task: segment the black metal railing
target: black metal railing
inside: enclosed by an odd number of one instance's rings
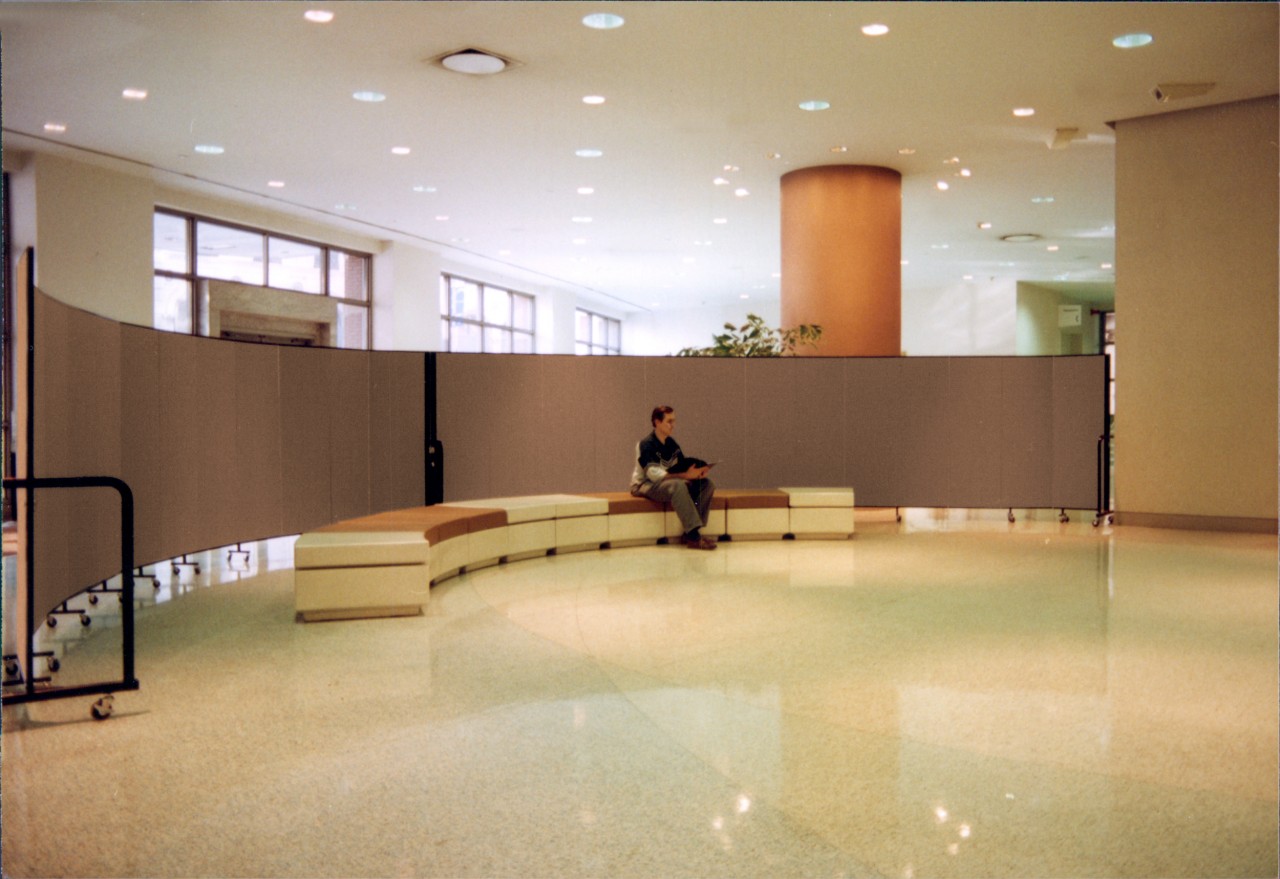
[[[3,698],[6,703],[18,703],[137,690],[140,685],[135,675],[134,581],[134,502],[132,490],[123,480],[108,476],[15,478],[2,480],[5,490],[31,491],[45,489],[72,488],[110,488],[119,492],[121,505],[121,534],[120,549],[122,586],[120,595],[122,620],[122,674],[120,680],[63,687],[36,685],[50,681],[38,679],[34,671],[35,658],[40,655],[35,649],[35,586],[36,558],[34,550],[35,536],[29,522],[25,535],[25,644],[20,644],[22,667],[22,690],[18,692],[5,692]],[[95,716],[101,716],[95,707]]]

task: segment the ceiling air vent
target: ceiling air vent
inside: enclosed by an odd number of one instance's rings
[[[509,70],[520,65],[516,61],[493,52],[476,48],[466,48],[449,52],[431,59],[431,62],[451,71],[472,76],[489,76]]]

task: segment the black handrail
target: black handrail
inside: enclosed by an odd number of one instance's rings
[[[25,684],[23,692],[2,697],[6,703],[19,703],[140,689],[140,685],[135,675],[134,582],[134,502],[132,490],[123,480],[108,476],[81,477],[3,478],[3,489],[33,490],[51,488],[84,488],[103,487],[115,489],[121,497],[122,654],[122,678],[118,681],[103,682],[70,687],[49,687],[37,690],[34,671],[35,605],[35,568],[34,535],[32,528],[26,530],[26,643],[23,647],[25,664],[22,670]],[[31,510],[32,504],[28,501],[27,509]]]

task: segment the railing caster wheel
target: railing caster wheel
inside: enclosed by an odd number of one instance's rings
[[[101,698],[91,705],[91,715],[96,720],[104,720],[111,716],[113,709],[113,697],[109,695]]]

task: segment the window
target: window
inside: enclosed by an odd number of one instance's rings
[[[451,352],[518,353],[534,353],[535,299],[530,295],[442,273],[440,285],[440,310],[442,325],[442,348]]]
[[[336,298],[337,319],[328,343],[336,347],[366,349],[370,347],[370,279],[371,255],[189,215],[156,210],[153,229],[154,303],[153,326],[158,329],[191,334],[208,327],[208,316],[194,293],[200,280],[225,280],[292,293]]]
[[[575,353],[585,355],[590,354],[621,355],[621,321],[578,308],[575,314]]]

